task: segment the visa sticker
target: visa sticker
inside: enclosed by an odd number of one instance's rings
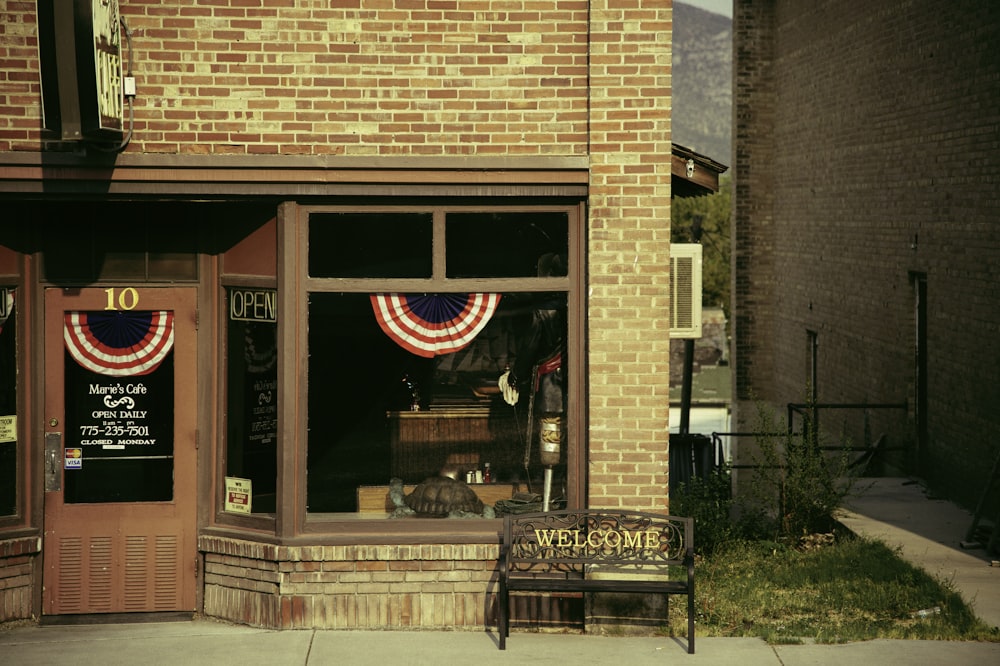
[[[64,469],[82,469],[82,458],[83,452],[81,448],[66,448],[64,451]]]

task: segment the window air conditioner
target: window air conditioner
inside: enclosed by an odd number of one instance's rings
[[[671,283],[670,338],[695,339],[702,337],[702,246],[698,244],[681,244],[673,243],[671,247]]]

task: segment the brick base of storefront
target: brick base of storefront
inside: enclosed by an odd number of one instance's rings
[[[201,536],[198,547],[204,557],[204,615],[253,626],[287,629],[310,628],[357,629],[471,629],[494,623],[495,583],[498,545],[478,544],[288,546],[260,543],[226,537]]]
[[[5,622],[33,618],[34,614],[32,609],[35,590],[33,570],[41,549],[41,539],[37,537],[26,537],[0,540],[0,622]]]

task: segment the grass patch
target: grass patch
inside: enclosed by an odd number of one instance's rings
[[[727,466],[684,483],[671,498],[671,511],[695,519],[696,578],[695,595],[697,634],[718,637],[757,637],[774,644],[854,642],[877,639],[1000,641],[1000,632],[979,621],[949,581],[939,579],[907,561],[881,542],[853,535],[834,520],[834,511],[851,492],[849,446],[827,447],[806,411],[798,432],[776,419],[766,406],[758,403],[758,421],[750,453],[752,473],[739,496],[734,498],[731,469]],[[685,635],[686,618],[672,612],[668,629],[672,635]]]
[[[776,542],[735,540],[699,558],[696,564],[696,604],[698,635],[721,637],[759,637],[775,644],[799,643],[805,640],[828,643],[884,639],[912,639],[1000,641],[1000,635],[977,619],[952,586],[903,560],[897,553],[880,542],[845,534],[834,538],[805,540],[806,547],[793,548]],[[686,630],[684,613],[671,613],[671,633],[682,636]],[[939,608],[921,617],[917,611]]]

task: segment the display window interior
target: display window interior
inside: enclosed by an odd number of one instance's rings
[[[497,498],[546,493],[554,507],[566,501],[569,474],[566,431],[569,382],[576,379],[570,371],[569,338],[573,291],[569,282],[570,214],[566,211],[449,211],[310,214],[309,269],[312,284],[328,288],[308,293],[308,370],[307,509],[310,514],[346,514],[374,518],[491,516]],[[421,483],[444,477],[461,488],[440,491],[443,502],[398,501]],[[428,279],[426,289],[415,288],[415,278]]]
[[[17,515],[18,511],[17,499],[18,493],[17,389],[17,382],[16,297],[16,289],[10,287],[0,288],[0,517]]]
[[[226,412],[227,444],[225,463],[227,490],[227,511],[234,513],[257,514],[273,514],[276,509],[278,421],[276,293],[274,289],[250,288],[230,288],[227,292],[227,408]]]

